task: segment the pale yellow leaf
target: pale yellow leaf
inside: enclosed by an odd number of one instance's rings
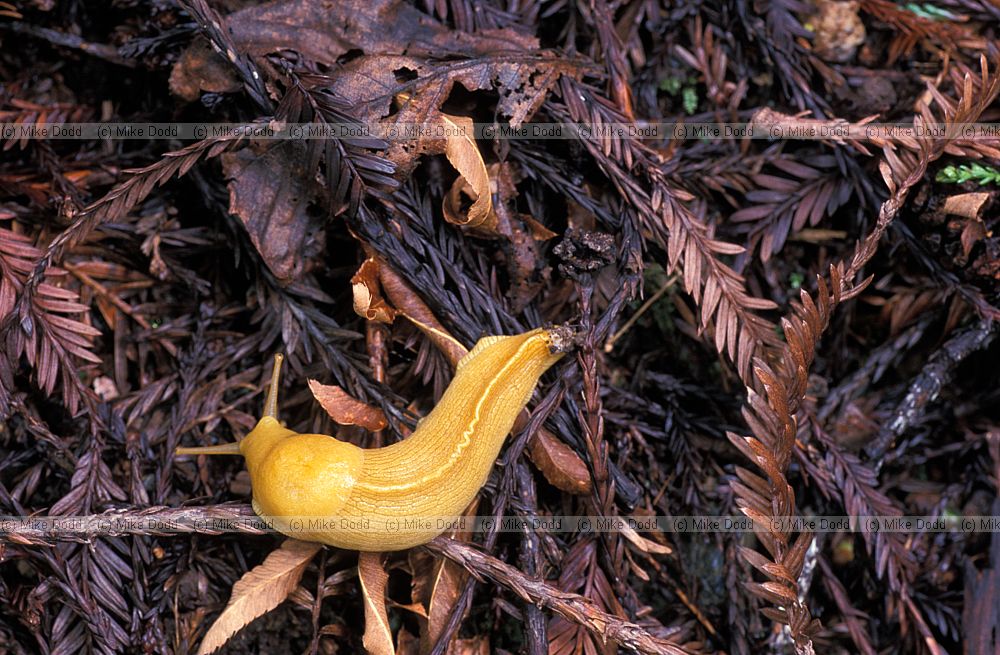
[[[386,608],[386,586],[388,574],[383,565],[383,554],[376,552],[359,552],[358,570],[365,607],[365,630],[363,638],[364,648],[372,655],[396,655]]]
[[[269,554],[263,563],[247,572],[233,587],[231,599],[221,614],[205,635],[198,651],[198,655],[206,655],[220,648],[237,632],[252,621],[278,606],[297,586],[309,562],[322,546],[318,544],[289,539]]]
[[[493,231],[496,227],[496,218],[493,212],[489,174],[474,138],[474,124],[470,118],[441,114],[441,119],[447,129],[447,137],[445,155],[461,176],[454,184],[444,200],[443,207],[445,218],[452,223]],[[474,201],[467,214],[462,216],[460,205],[462,191],[467,193]]]

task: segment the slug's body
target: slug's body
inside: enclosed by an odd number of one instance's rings
[[[294,537],[348,549],[367,551],[401,550],[428,542],[449,527],[443,520],[458,517],[481,489],[518,414],[527,403],[541,375],[560,358],[565,334],[558,330],[537,329],[517,336],[484,337],[457,366],[455,376],[436,407],[407,439],[382,448],[364,449],[325,435],[296,433],[283,427],[275,417],[277,374],[272,381],[266,414],[237,448],[245,458],[251,478],[254,511],[275,523],[275,529]],[[211,447],[204,449],[180,449],[185,453],[237,452],[235,448]]]

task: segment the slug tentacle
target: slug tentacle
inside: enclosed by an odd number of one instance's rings
[[[343,548],[370,551],[398,550],[425,543],[445,530],[442,520],[457,517],[481,489],[515,420],[531,396],[542,374],[572,345],[572,331],[564,328],[539,329],[518,335],[485,337],[457,364],[455,377],[436,407],[407,439],[380,449],[363,449],[326,435],[294,433],[277,422],[277,395],[281,358],[278,354],[263,417],[237,448],[246,458],[251,480],[254,510],[261,516],[273,520],[277,529],[296,538],[317,541]],[[209,449],[183,449],[212,455]]]

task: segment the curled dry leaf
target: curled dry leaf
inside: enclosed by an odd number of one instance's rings
[[[944,201],[943,214],[959,216],[966,220],[960,221],[962,228],[960,238],[964,256],[968,257],[976,243],[985,237],[989,236],[986,226],[980,216],[988,203],[992,194],[988,192],[974,192],[950,196]]]
[[[311,378],[308,382],[311,392],[333,421],[341,425],[357,425],[371,431],[383,430],[387,425],[387,420],[381,409],[373,407],[354,398],[337,385],[325,385]]]
[[[385,301],[382,297],[379,280],[379,265],[375,259],[369,257],[362,264],[351,279],[354,311],[360,316],[366,319],[388,324],[392,323],[395,317],[395,311]]]
[[[948,197],[945,201],[943,210],[944,214],[961,216],[965,218],[975,219],[979,217],[985,204],[989,201],[991,194],[988,192],[973,192],[960,194]]]
[[[359,552],[358,571],[365,608],[365,630],[363,638],[364,647],[370,655],[394,655],[395,651],[386,608],[386,586],[389,575],[383,564],[383,554],[376,552]]]
[[[470,118],[441,114],[440,119],[446,129],[447,138],[445,148],[445,155],[461,176],[452,186],[443,201],[443,211],[445,219],[454,224],[480,228],[492,232],[496,227],[496,217],[493,213],[490,179],[486,166],[475,140],[473,123]],[[466,214],[461,208],[461,198],[464,193],[473,199],[473,203]]]
[[[237,632],[252,621],[278,606],[297,586],[308,564],[323,545],[288,538],[280,547],[269,554],[263,563],[247,572],[233,587],[231,599],[219,617],[207,632],[198,650],[198,655],[208,655],[222,646]]]

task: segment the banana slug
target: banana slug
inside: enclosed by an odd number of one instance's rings
[[[250,476],[254,511],[281,532],[296,538],[359,551],[397,551],[426,543],[450,527],[437,519],[458,517],[483,486],[509,432],[533,392],[541,375],[571,347],[573,331],[563,326],[550,329],[540,328],[515,336],[484,336],[457,366],[455,376],[438,403],[405,440],[380,448],[364,449],[323,434],[299,434],[282,426],[276,418],[281,355],[277,355],[263,415],[253,430],[238,443],[177,449],[177,454],[239,454],[245,458]]]

